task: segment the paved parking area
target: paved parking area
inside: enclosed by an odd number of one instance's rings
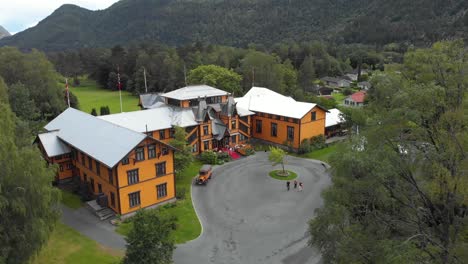
[[[281,263],[288,264],[312,264],[321,262],[321,257],[317,250],[307,247],[308,236],[307,231],[307,223],[314,215],[314,210],[322,205],[321,191],[330,184],[330,179],[324,168],[320,162],[288,156],[286,169],[292,170],[298,173],[298,181],[304,182],[304,189],[301,193],[294,189],[287,191],[285,182],[273,179],[268,176],[268,172],[274,169],[268,159],[268,153],[260,152],[255,155],[225,165],[214,169],[213,178],[206,186],[193,186],[192,198],[196,209],[203,226],[203,234],[195,240],[178,246],[174,254],[174,263],[179,264],[206,263],[227,264]]]
[[[61,204],[62,214],[61,221],[65,224],[73,228],[85,236],[94,240],[103,246],[118,250],[125,250],[126,242],[122,236],[115,232],[116,227],[110,224],[108,220],[101,221],[85,206],[75,210],[69,208]]]

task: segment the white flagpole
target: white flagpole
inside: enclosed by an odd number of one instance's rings
[[[119,66],[118,69],[118,85],[119,91],[120,103],[120,107],[121,113],[123,112],[122,105],[121,89],[120,75]]]
[[[70,102],[69,91],[68,78],[66,78],[66,91],[67,99],[68,107],[70,107]]]
[[[145,67],[143,67],[144,71],[144,77],[145,89],[145,93],[148,93],[147,86],[146,74],[146,70]]]

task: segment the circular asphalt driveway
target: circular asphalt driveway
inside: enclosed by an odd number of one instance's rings
[[[212,180],[205,186],[193,186],[192,197],[198,215],[203,227],[202,235],[194,240],[178,246],[174,254],[174,264],[247,264],[262,263],[307,264],[319,263],[321,258],[317,250],[307,246],[308,237],[307,228],[307,223],[314,215],[314,210],[322,205],[321,191],[330,184],[330,179],[323,166],[320,162],[288,156],[287,160],[286,169],[295,171],[298,175],[297,180],[303,182],[305,188],[301,193],[291,185],[291,191],[286,191],[286,181],[275,180],[268,176],[269,171],[280,167],[274,168],[268,160],[268,153],[260,152],[255,155],[223,165],[214,169]]]

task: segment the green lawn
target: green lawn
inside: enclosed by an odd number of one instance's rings
[[[91,113],[92,108],[96,108],[97,113],[99,114],[100,108],[102,106],[109,106],[111,114],[118,113],[120,112],[120,105],[119,92],[115,91],[107,90],[100,87],[95,81],[85,78],[80,78],[81,85],[77,87],[71,87],[70,91],[78,98],[80,111],[81,110],[85,112]],[[138,110],[141,108],[138,105],[138,97],[133,95],[126,91],[122,91],[122,101],[123,111],[126,112]]]
[[[173,216],[177,217],[177,228],[171,235],[175,242],[179,244],[195,239],[201,234],[201,226],[194,209],[191,198],[191,187],[194,176],[196,176],[202,164],[200,161],[196,160],[176,177],[176,185],[178,189],[185,189],[185,199],[177,201],[175,207],[169,204],[158,208],[158,209],[162,216]],[[131,221],[126,221],[118,226],[116,231],[123,235],[127,235],[131,228]]]
[[[286,171],[290,174],[287,176],[282,176],[277,173],[282,172],[282,170],[274,170],[269,173],[270,177],[271,177],[278,180],[292,180],[296,178],[297,178],[297,174],[294,172],[287,170]]]
[[[82,202],[79,196],[67,191],[61,189],[61,198],[62,198],[61,202],[66,206],[73,209],[77,209],[83,206]]]
[[[330,155],[334,153],[338,150],[338,144],[336,144],[338,143],[332,144],[325,148],[317,150],[304,154],[299,154],[291,153],[289,154],[297,157],[313,159],[320,160],[328,163]]]
[[[62,223],[58,223],[48,242],[39,253],[30,263],[34,264],[80,264],[95,263],[108,264],[119,263],[122,256],[123,256],[123,252],[112,250],[114,249],[104,248],[92,240],[80,234],[71,228],[66,226]]]
[[[343,102],[343,100],[348,96],[346,96],[341,93],[332,93],[332,96],[338,104],[344,103]]]

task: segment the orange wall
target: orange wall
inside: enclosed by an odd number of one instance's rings
[[[128,155],[130,164],[124,165],[120,162],[117,167],[119,187],[119,192],[121,207],[121,214],[125,214],[171,199],[175,197],[175,186],[173,160],[173,150],[168,148],[168,155],[162,155],[161,151],[163,144],[156,143],[156,158],[148,159],[148,150],[144,142],[138,146],[144,146],[145,159],[142,161],[135,161],[135,151],[133,151]],[[129,194],[140,190],[140,205],[132,208],[130,208],[129,199]],[[127,171],[134,169],[138,169],[139,179],[138,183],[130,185],[128,183]],[[157,200],[157,195],[156,186],[162,183],[167,183],[167,196]],[[166,162],[166,175],[156,177],[156,164],[162,162]],[[155,142],[147,139],[148,143],[154,144]],[[161,154],[158,158],[158,153],[161,153]]]
[[[294,139],[291,145],[295,148],[299,148],[299,124],[297,123],[290,122],[291,118],[282,117],[278,120],[269,118],[269,115],[264,116],[265,114],[261,115],[263,116],[255,115],[252,119],[252,126],[251,128],[253,137],[257,138],[274,143],[284,145],[287,140],[287,127],[289,126],[294,127]],[[277,136],[275,137],[271,136],[271,123],[277,123]],[[256,120],[262,120],[262,133],[256,133]]]
[[[301,129],[300,142],[305,139],[309,139],[312,137],[320,135],[324,135],[325,131],[325,119],[326,113],[323,109],[316,107],[315,107],[301,119]],[[312,122],[311,115],[312,112],[316,112],[316,120]]]
[[[69,154],[65,155],[59,156],[58,157],[54,157],[50,159],[54,164],[58,164],[57,179],[60,180],[68,179],[72,177],[73,176],[72,165],[71,159]]]
[[[79,171],[81,183],[85,181],[84,175],[86,174],[86,182],[91,185],[91,179],[95,180],[94,181],[94,195],[99,194],[99,189],[98,187],[101,183],[102,191],[108,198],[108,206],[116,212],[119,213],[119,204],[117,190],[117,183],[115,175],[115,170],[112,171],[112,177],[113,183],[110,182],[109,175],[108,167],[100,163],[100,173],[98,176],[97,172],[96,163],[94,159],[92,159],[93,166],[91,171],[89,168],[88,157],[85,153],[85,164],[81,163],[82,159],[81,158],[82,153],[78,151],[78,159],[74,161],[75,166]],[[113,192],[115,196],[115,206],[111,206],[111,192]]]

